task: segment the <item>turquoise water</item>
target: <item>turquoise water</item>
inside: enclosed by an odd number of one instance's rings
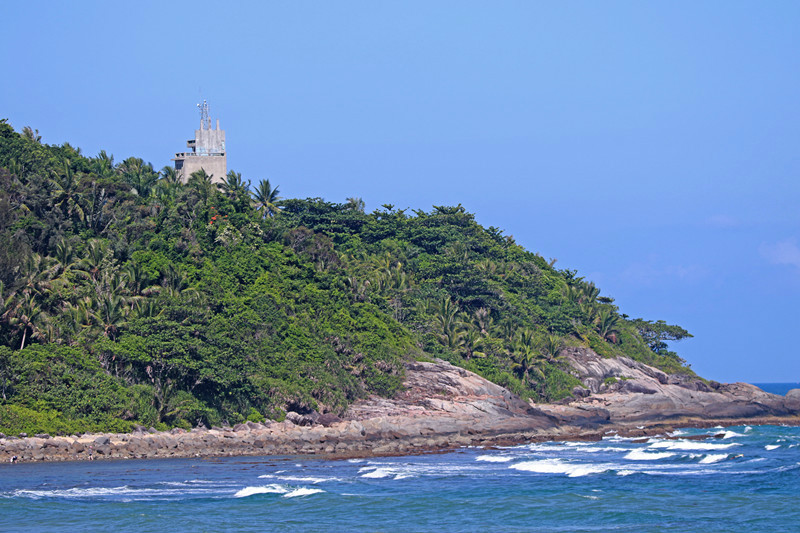
[[[446,531],[641,532],[796,531],[800,530],[800,429],[775,426],[735,427],[711,430],[725,437],[696,441],[687,438],[710,430],[681,430],[674,439],[624,439],[611,436],[597,443],[554,442],[493,449],[464,449],[444,454],[357,460],[325,461],[306,458],[230,458],[215,460],[162,460],[0,465],[0,531],[63,531],[106,530],[139,532],[172,530],[215,531]]]

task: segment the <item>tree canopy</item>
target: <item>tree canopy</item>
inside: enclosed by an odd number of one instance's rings
[[[135,423],[168,427],[282,417],[288,410],[342,413],[352,401],[374,394],[390,396],[401,388],[405,360],[441,358],[476,372],[528,398],[553,401],[570,394],[577,381],[559,355],[566,346],[587,346],[608,357],[623,355],[675,372],[691,372],[664,342],[692,336],[661,321],[628,320],[595,285],[523,248],[497,228],[484,228],[460,205],[408,212],[388,204],[370,213],[356,196],[339,203],[317,198],[284,200],[266,178],[255,185],[232,170],[218,186],[202,171],[182,183],[170,166],[156,172],[151,165],[131,156],[118,164],[106,152],[88,158],[69,145],[46,146],[30,128],[20,135],[2,120],[0,134],[0,405],[25,427],[57,431],[79,428],[126,428]]]

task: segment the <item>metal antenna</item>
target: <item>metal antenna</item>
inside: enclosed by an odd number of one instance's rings
[[[201,123],[207,128],[205,129],[210,129],[211,126],[209,114],[209,107],[207,102],[204,98],[202,104],[197,104],[197,106],[200,110],[201,118]]]

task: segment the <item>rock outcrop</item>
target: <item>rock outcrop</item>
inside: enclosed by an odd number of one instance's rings
[[[685,375],[669,375],[657,369],[627,358],[603,358],[591,350],[580,348],[569,348],[562,353],[586,388],[577,392],[576,399],[568,405],[579,410],[597,410],[608,415],[610,423],[677,420],[688,418],[705,419],[738,419],[752,417],[787,416],[797,416],[800,411],[800,395],[785,397],[767,393],[756,387],[745,383],[720,384]]]
[[[441,361],[407,363],[405,389],[393,399],[374,397],[353,404],[342,418],[329,413],[289,413],[284,422],[238,424],[234,427],[198,427],[189,432],[177,428],[165,433],[139,427],[132,433],[71,436],[38,435],[24,438],[0,435],[0,461],[80,460],[241,455],[321,455],[331,457],[346,457],[409,454],[463,446],[508,444],[549,440],[580,439],[596,440],[612,430],[632,435],[662,432],[679,425],[698,425],[751,420],[755,423],[778,422],[800,424],[800,390],[791,391],[784,397],[768,394],[755,387],[741,383],[725,385],[684,376],[673,376],[629,359],[605,359],[586,349],[567,349],[564,354],[585,387],[575,389],[575,399],[555,405],[533,405],[473,373]]]

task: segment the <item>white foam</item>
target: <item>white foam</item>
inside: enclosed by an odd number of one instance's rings
[[[726,454],[709,454],[704,457],[699,462],[703,464],[709,464],[719,462],[726,459],[729,456]]]
[[[328,478],[322,477],[298,476],[279,476],[268,474],[257,476],[262,479],[269,479],[276,478],[282,481],[287,481],[305,483],[309,483],[316,484],[328,481],[341,481],[341,479],[333,477]]]
[[[410,473],[397,473],[399,474],[395,475],[394,480],[399,480],[415,477]]]
[[[284,498],[290,498],[302,496],[306,496],[314,494],[326,492],[324,490],[316,488],[308,488],[302,487],[297,489],[296,489],[283,495]]]
[[[668,458],[673,456],[676,454],[669,452],[648,452],[640,450],[633,450],[624,456],[625,459],[632,460],[640,461],[645,460],[658,460]]]
[[[780,447],[780,445],[766,445],[764,446],[765,450],[770,451],[774,450]]]
[[[746,426],[744,430],[745,432],[746,433],[752,431],[753,428],[750,426]]]
[[[728,430],[730,431],[725,431],[722,437],[724,439],[725,439],[744,436],[744,434],[739,433],[732,431]]]
[[[613,465],[601,464],[571,463],[564,462],[558,459],[544,459],[542,460],[527,461],[510,466],[509,468],[522,471],[545,474],[565,474],[569,477],[580,477],[592,474],[602,473],[612,469]]]
[[[238,491],[233,496],[237,498],[247,497],[258,494],[285,494],[290,491],[286,488],[276,484],[272,484],[265,486],[252,486],[246,487]]]
[[[739,446],[739,443],[726,443],[728,444],[680,440],[676,441],[668,441],[656,440],[647,447],[657,449],[680,450],[694,451],[697,450],[719,450],[728,449],[735,446]]]
[[[120,497],[152,498],[165,497],[172,497],[176,495],[195,494],[206,494],[214,491],[215,489],[186,487],[174,488],[166,484],[163,488],[132,488],[128,486],[110,487],[96,487],[42,490],[17,490],[12,493],[12,497],[20,497],[36,499],[43,498],[65,498],[70,499],[93,498]]]
[[[505,456],[491,455],[481,455],[476,458],[477,461],[491,462],[494,463],[501,463],[508,462],[514,459],[514,457],[506,455]]]
[[[394,470],[387,468],[377,468],[373,470],[362,475],[361,477],[365,478],[369,478],[378,479],[392,476],[398,474],[398,472]]]
[[[617,473],[618,476],[627,476],[636,473],[636,471],[632,470],[619,470]]]

